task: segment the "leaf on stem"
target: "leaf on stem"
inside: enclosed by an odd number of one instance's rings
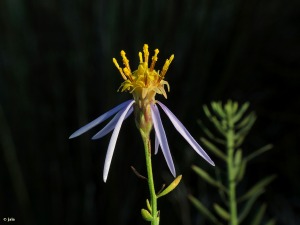
[[[239,202],[249,199],[249,198],[257,193],[258,193],[264,190],[265,187],[276,178],[276,175],[271,175],[269,176],[264,178],[258,182],[245,194],[238,199]]]
[[[141,209],[141,214],[143,218],[147,221],[152,221],[153,219],[153,218],[149,211],[145,209]]]
[[[267,144],[269,145],[266,145],[255,151],[246,157],[245,158],[246,161],[249,161],[265,152],[273,148],[273,145],[271,144]]]
[[[152,212],[152,208],[150,203],[148,199],[146,199],[146,204],[148,209],[150,213]]]
[[[217,181],[213,178],[205,171],[200,168],[200,167],[193,165],[192,168],[195,172],[207,182],[213,186],[217,187],[221,189],[226,192],[228,192],[228,190],[226,188],[221,182]]]
[[[217,143],[224,145],[226,145],[226,142],[225,141],[221,139],[216,137],[216,136],[212,134],[210,130],[206,127],[205,126],[202,122],[201,120],[197,120],[197,122],[202,129],[203,131],[207,136],[208,137],[213,140]]]
[[[252,195],[251,196],[247,202],[246,203],[238,218],[239,224],[244,220],[249,213],[253,205],[256,200],[264,191],[265,190],[261,190]]]
[[[178,175],[180,176],[176,177],[174,181],[165,189],[160,193],[157,196],[157,198],[161,197],[167,194],[176,188],[180,182],[180,181],[182,177],[182,175]]]
[[[215,202],[213,206],[218,215],[225,220],[228,221],[230,220],[230,214],[223,208],[218,204],[216,203]]]
[[[240,108],[237,113],[236,112],[233,118],[233,122],[235,123],[240,120],[246,111],[249,107],[249,103],[247,102],[248,103],[244,103]]]
[[[226,161],[227,159],[225,154],[217,147],[205,138],[200,138],[200,139],[205,146],[212,152],[217,156],[223,160]]]
[[[267,205],[266,207],[266,204],[262,204],[260,208],[258,210],[256,214],[251,223],[251,225],[260,225],[263,217],[265,213]]]
[[[222,225],[222,223],[220,223],[216,217],[204,206],[200,201],[191,195],[188,195],[188,197],[191,202],[197,209],[199,211],[208,219],[213,223],[217,225]]]

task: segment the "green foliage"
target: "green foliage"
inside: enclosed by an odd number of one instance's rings
[[[211,175],[197,166],[193,165],[192,169],[200,177],[209,184],[218,189],[220,196],[225,204],[214,203],[213,208],[215,213],[213,213],[197,199],[190,195],[189,199],[202,215],[214,224],[223,224],[236,225],[244,223],[255,225],[263,224],[262,222],[266,211],[267,206],[264,202],[255,213],[253,211],[253,218],[249,218],[250,211],[252,212],[258,198],[264,193],[266,188],[276,177],[276,175],[271,175],[262,179],[242,193],[237,194],[238,184],[243,181],[247,167],[249,161],[264,153],[272,148],[271,144],[264,146],[248,155],[245,155],[241,146],[256,120],[256,116],[254,112],[246,113],[249,108],[249,102],[239,106],[237,102],[229,101],[224,105],[220,102],[212,102],[210,108],[206,104],[203,108],[206,116],[214,126],[217,132],[210,131],[200,120],[198,122],[209,139],[202,137],[201,140],[205,147],[224,162],[226,167],[226,179],[222,179],[219,172],[221,169],[216,166],[216,179]],[[265,223],[267,225],[273,225],[276,221],[272,219]]]

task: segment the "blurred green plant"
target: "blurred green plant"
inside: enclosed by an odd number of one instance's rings
[[[249,155],[244,156],[243,151],[241,146],[254,123],[256,119],[255,113],[251,112],[246,115],[246,112],[249,107],[249,103],[245,103],[239,107],[238,103],[229,100],[224,105],[220,102],[211,102],[211,111],[208,106],[204,105],[203,109],[205,114],[219,133],[218,136],[212,132],[199,121],[199,123],[205,133],[210,140],[203,137],[200,139],[208,149],[224,162],[227,169],[225,178],[221,176],[221,168],[216,165],[216,176],[215,178],[197,166],[192,166],[193,171],[209,184],[217,188],[223,204],[215,203],[213,205],[214,213],[211,212],[203,203],[193,196],[189,194],[188,198],[197,209],[201,213],[213,224],[219,225],[223,224],[236,225],[241,224],[247,220],[247,224],[256,225],[262,224],[267,205],[266,203],[263,203],[254,214],[253,218],[249,218],[249,214],[259,196],[263,194],[267,185],[275,179],[276,175],[270,175],[260,180],[241,194],[237,194],[238,185],[244,178],[248,162],[258,156],[272,148],[271,143],[255,151]],[[273,225],[276,223],[275,219],[271,219],[264,224],[266,225]]]

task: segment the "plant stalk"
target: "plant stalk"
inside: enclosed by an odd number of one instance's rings
[[[234,141],[235,133],[232,119],[229,116],[228,121],[228,128],[229,128],[226,136],[227,148],[227,162],[228,176],[229,196],[230,206],[229,204],[230,214],[230,220],[228,224],[231,225],[238,225],[237,207],[236,196],[236,184],[234,170]]]
[[[153,175],[152,169],[151,150],[151,144],[150,140],[149,135],[145,135],[143,131],[141,131],[141,133],[144,145],[145,151],[146,162],[147,172],[148,183],[150,194],[151,213],[152,217],[151,225],[159,225],[159,217],[157,207],[157,198],[155,190]]]

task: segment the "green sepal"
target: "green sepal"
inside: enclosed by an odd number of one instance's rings
[[[221,182],[217,181],[213,178],[205,171],[200,168],[200,167],[193,165],[192,168],[195,172],[207,182],[212,185],[221,189],[226,192],[228,192],[228,190],[226,188]]]
[[[165,189],[160,193],[157,196],[157,198],[161,197],[167,194],[176,188],[180,182],[180,181],[182,177],[182,175],[178,175],[180,176],[176,177],[174,181]]]
[[[145,209],[141,209],[141,214],[143,218],[147,221],[152,221],[153,219],[153,218],[149,211]]]
[[[188,197],[191,202],[196,208],[200,213],[201,213],[208,219],[213,223],[216,225],[222,225],[222,223],[218,221],[218,220],[204,205],[197,199],[193,196],[192,195],[188,195]]]
[[[150,213],[152,212],[152,208],[150,203],[148,199],[146,199],[146,204],[148,209]]]
[[[218,215],[225,220],[228,221],[230,220],[230,214],[223,208],[218,204],[216,203],[215,202],[213,206]]]

